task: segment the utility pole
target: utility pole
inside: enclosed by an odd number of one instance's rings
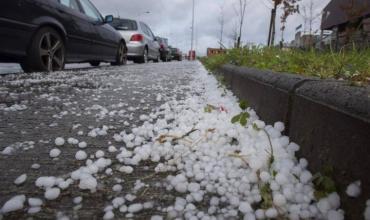
[[[192,29],[191,36],[191,51],[193,51],[194,47],[193,49],[194,45],[194,27],[195,11],[195,0],[193,0],[192,3],[193,4],[192,7],[192,24],[191,31]]]
[[[268,46],[272,46],[274,45],[275,31],[275,27],[276,13],[278,4],[280,4],[280,1],[276,0],[274,0],[274,7],[271,12],[271,16],[269,32],[268,41]]]

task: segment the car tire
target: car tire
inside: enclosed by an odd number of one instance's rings
[[[160,59],[158,55],[157,58],[154,60],[153,61],[154,63],[158,63]]]
[[[137,63],[143,64],[144,63],[148,63],[149,60],[148,55],[148,50],[149,49],[145,48],[142,56],[137,59]]]
[[[112,62],[111,65],[116,66],[126,65],[127,63],[127,48],[126,46],[122,41],[119,45],[119,46],[117,50],[116,58],[115,62]]]
[[[96,67],[97,67],[101,64],[100,63],[99,61],[93,61],[89,62],[91,66]]]
[[[27,55],[26,59],[21,62],[22,69],[26,72],[31,72],[38,71],[47,72],[63,70],[65,63],[65,47],[64,42],[61,36],[57,31],[52,28],[48,27],[44,27],[37,31],[34,36],[31,42],[27,51]]]

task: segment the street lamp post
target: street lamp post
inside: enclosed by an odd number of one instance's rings
[[[191,36],[191,48],[189,56],[189,60],[193,60],[195,59],[194,44],[194,28],[195,12],[195,0],[193,0],[192,3],[192,19]]]

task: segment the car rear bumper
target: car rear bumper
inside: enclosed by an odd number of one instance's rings
[[[36,26],[0,17],[0,62],[19,62],[22,58],[26,56],[27,47],[32,37],[32,35],[36,29]]]
[[[131,58],[143,56],[145,45],[141,43],[134,42],[130,42],[128,43],[127,44],[127,50],[128,48],[127,54],[128,58]]]

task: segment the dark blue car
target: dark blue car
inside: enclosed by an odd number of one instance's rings
[[[25,72],[40,71],[48,71],[63,70],[65,63],[89,62],[92,66],[97,66],[102,62],[111,62],[112,65],[122,65],[126,63],[127,53],[127,49],[125,41],[119,33],[109,24],[113,20],[113,16],[106,16],[104,19],[99,12],[89,0],[0,0],[0,62],[15,62],[20,63]]]

